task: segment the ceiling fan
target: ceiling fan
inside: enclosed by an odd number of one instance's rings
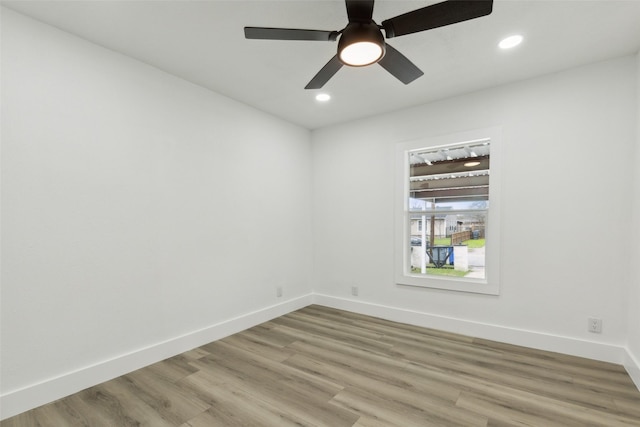
[[[255,27],[244,27],[246,39],[289,40],[326,41],[338,41],[338,52],[313,78],[304,89],[320,89],[344,65],[357,67],[370,65],[376,62],[403,83],[408,84],[424,74],[416,65],[386,42],[381,30],[384,30],[387,39],[432,29],[488,15],[492,12],[493,0],[448,0],[425,7],[385,20],[379,25],[372,19],[374,0],[345,0],[348,19],[348,25],[340,31],[329,31],[302,29]]]

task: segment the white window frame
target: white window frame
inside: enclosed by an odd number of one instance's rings
[[[494,295],[499,295],[500,285],[500,256],[501,166],[501,127],[496,127],[486,128],[433,137],[424,138],[398,143],[396,147],[395,245],[395,284],[464,292]],[[410,254],[409,183],[410,170],[409,157],[410,153],[422,149],[435,149],[452,145],[488,139],[491,145],[490,160],[489,208],[487,214],[485,262],[485,279],[428,275],[428,276],[412,273],[410,267]]]

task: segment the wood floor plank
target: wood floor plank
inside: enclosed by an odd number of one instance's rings
[[[206,389],[206,392],[210,397],[212,404],[208,410],[187,421],[186,425],[192,427],[237,427],[270,425],[287,427],[306,425],[305,419],[285,412],[279,407],[273,405],[234,387]]]
[[[421,378],[406,370],[406,362],[398,359],[386,357],[372,353],[363,352],[345,345],[340,346],[333,343],[325,342],[323,346],[304,343],[295,343],[290,347],[303,350],[299,353],[309,355],[311,359],[322,362],[328,371],[334,370],[333,378],[345,380],[347,386],[358,386],[360,381],[364,387],[371,387],[371,381],[378,381],[380,388],[399,388],[412,391],[418,395],[444,401],[455,402],[460,392],[458,388],[450,386],[446,383]]]
[[[380,333],[387,334],[389,330],[401,334],[405,332],[412,334],[418,339],[423,336],[439,337],[454,341],[464,342],[469,344],[473,343],[476,338],[439,330],[433,329],[391,321],[361,314],[317,305],[311,305],[300,310],[298,312],[311,313],[328,321],[333,321],[344,324],[348,324],[365,325],[373,331],[381,329]]]
[[[139,370],[118,378],[124,385],[140,399],[152,408],[165,419],[169,421],[174,425],[178,425],[190,419],[209,408],[209,405],[196,397],[185,393],[175,384],[153,374],[149,371],[143,370]]]
[[[286,391],[292,394],[295,399],[302,398],[312,400],[327,401],[343,388],[327,381],[317,380],[315,376],[309,376],[280,363],[274,363],[269,360],[264,360],[262,356],[250,353],[219,341],[216,352],[205,359],[217,367],[224,367],[224,373],[229,373],[236,379],[246,383],[255,383],[259,387],[278,388],[277,392],[282,393]]]
[[[292,315],[287,315],[273,320],[274,323],[309,332],[317,336],[343,340],[353,345],[374,351],[386,350],[392,347],[390,345],[379,341],[379,334],[373,333],[363,334],[361,330],[356,330],[345,325],[337,325],[323,326],[321,322],[313,324],[304,321]]]
[[[615,427],[634,426],[638,425],[636,421],[627,417],[616,415],[569,404],[555,400],[535,398],[525,399],[517,394],[503,395],[499,398],[485,394],[471,394],[463,391],[457,405],[492,418],[496,418],[505,421],[520,423],[524,425],[537,425],[571,427],[581,427],[586,425],[604,427]]]
[[[197,360],[204,356],[208,354],[204,349],[200,348],[196,348],[194,349],[186,352],[182,354],[182,355],[187,362],[194,360]]]
[[[289,367],[232,345],[228,343],[220,341],[217,345],[208,347],[213,353],[205,358],[214,364],[225,368],[218,376],[225,378],[225,386],[240,390],[256,399],[274,405],[279,404],[284,414],[298,418],[307,419],[311,425],[344,426],[350,426],[357,420],[358,416],[350,412],[331,406],[328,402],[339,390],[327,387],[326,381],[309,381],[309,376],[302,376]]]
[[[454,409],[459,392],[449,387],[440,387],[434,384],[426,385],[418,378],[413,378],[408,375],[398,380],[372,375],[369,370],[359,371],[342,364],[335,364],[330,360],[315,356],[298,354],[285,363],[330,379],[334,381],[341,381],[349,393],[339,392],[332,402],[339,403],[346,408],[353,408],[354,402],[360,402],[361,406],[358,412],[368,417],[383,419],[389,422],[388,417],[390,413],[395,414],[396,422],[405,423],[415,423],[417,417],[422,419],[422,422],[447,419],[454,425],[466,425],[473,426],[486,424],[486,417]],[[366,397],[354,393],[359,390],[368,392]],[[455,421],[461,419],[465,422],[459,424]],[[371,402],[378,402],[374,406]],[[404,414],[401,418],[397,414]],[[347,402],[343,399],[352,399]]]
[[[180,380],[177,384],[182,388],[210,405],[209,409],[187,421],[182,427],[221,426],[283,426],[304,425],[304,419],[298,419],[290,414],[282,414],[282,410],[278,405],[274,405],[256,398],[233,386],[234,379],[222,376],[219,372],[213,373],[206,368],[198,372]]]
[[[474,346],[497,349],[504,351],[505,356],[517,361],[524,360],[530,360],[538,366],[545,368],[550,368],[561,366],[568,372],[572,372],[578,374],[603,379],[610,381],[614,379],[626,382],[630,379],[624,367],[616,364],[547,351],[476,338],[473,341]]]
[[[541,413],[551,412],[555,413],[554,418],[560,425],[569,424],[576,420],[580,420],[578,425],[592,425],[588,423],[584,424],[583,416],[577,414],[580,412],[589,413],[588,419],[594,421],[594,425],[605,425],[607,424],[596,424],[594,420],[613,419],[620,415],[633,425],[640,426],[640,418],[634,416],[632,411],[620,412],[617,407],[602,407],[600,411],[579,404],[571,403],[572,397],[568,396],[556,398],[549,397],[545,395],[498,383],[489,379],[472,375],[448,372],[438,369],[426,369],[422,366],[410,365],[417,375],[424,375],[445,381],[460,388],[462,396],[479,396],[497,401],[505,401],[535,402]],[[543,416],[538,416],[538,422],[530,425],[546,425]],[[567,407],[574,412],[572,416],[567,416]],[[508,422],[509,418],[502,421]],[[489,426],[493,423],[490,419]]]
[[[30,427],[36,426],[47,427],[55,427],[75,423],[75,425],[79,425],[88,426],[86,420],[74,413],[73,409],[70,410],[66,404],[56,403],[42,408],[42,411],[33,412],[11,424],[11,426]]]
[[[285,360],[293,354],[292,352],[281,346],[272,344],[250,333],[242,332],[226,338],[221,341],[260,355],[279,362]]]
[[[415,425],[419,426],[436,425],[484,427],[488,421],[488,417],[471,411],[463,410],[448,402],[437,401],[433,399],[426,399],[414,393],[398,388],[386,388],[373,391],[349,387],[337,394],[331,402],[343,404],[347,408],[369,416],[384,419],[390,423],[396,423],[401,419],[405,425]]]
[[[284,347],[296,340],[289,335],[283,334],[280,330],[280,326],[271,322],[266,322],[244,331],[252,337],[258,337],[264,341],[281,347]]]
[[[197,371],[189,364],[193,360],[193,357],[185,356],[185,353],[177,356],[161,361],[143,368],[145,370],[150,371],[157,376],[173,382],[185,377]],[[193,356],[193,350],[188,353]]]
[[[350,403],[357,402],[363,404],[359,412],[371,417],[371,413],[362,409],[376,407],[378,416],[388,416],[389,412],[406,414],[402,419],[406,422],[415,422],[418,417],[422,422],[446,419],[452,424],[457,425],[456,421],[464,421],[461,425],[486,425],[486,418],[477,414],[469,414],[465,411],[455,410],[454,408],[459,392],[448,387],[450,391],[436,386],[430,387],[407,375],[398,380],[391,380],[385,376],[381,377],[371,375],[370,371],[358,371],[341,364],[333,364],[331,360],[323,359],[309,355],[297,355],[287,362],[300,369],[307,370],[321,376],[325,376],[336,381],[342,381],[349,393],[340,392],[333,401],[344,403],[346,408],[352,408],[342,400],[346,396],[352,399]],[[367,391],[366,397],[355,393],[359,391]],[[372,400],[379,404],[371,406]],[[454,399],[450,398],[453,392]],[[394,375],[399,372],[394,370]]]
[[[160,427],[273,426],[382,427],[435,426],[502,427],[511,426],[548,427],[561,426],[640,427],[640,393],[622,366],[414,326],[321,306],[312,305],[72,395],[0,422],[0,427],[108,427],[147,426]]]
[[[631,417],[634,417],[640,420],[640,402],[636,399],[627,399],[623,400],[614,398],[614,403],[616,408],[618,409],[619,413],[625,414]]]
[[[579,427],[578,421],[564,419],[560,420],[556,419],[553,414],[544,413],[533,415],[522,409],[523,408],[511,407],[505,403],[501,404],[474,394],[463,393],[458,402],[458,406],[469,410],[476,413],[485,415],[488,419],[497,420],[512,426],[524,426],[528,427],[537,425],[548,427]]]
[[[577,387],[574,383],[551,379],[545,376],[534,377],[529,373],[503,367],[498,363],[487,367],[469,361],[445,359],[433,354],[403,348],[398,350],[403,356],[416,361],[426,367],[437,367],[448,370],[453,373],[486,379],[496,384],[504,385],[519,390],[526,390],[538,394],[551,397],[563,397],[571,402],[581,404],[586,408],[599,409],[607,408],[611,409],[615,408],[612,397],[604,390]]]
[[[367,416],[361,416],[358,420],[352,427],[402,427],[385,420],[381,420]]]

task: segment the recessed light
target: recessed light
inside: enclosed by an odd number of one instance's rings
[[[523,41],[523,37],[520,35],[512,35],[501,40],[498,46],[502,49],[509,49],[514,47],[518,45]]]
[[[315,99],[320,102],[326,102],[330,100],[331,98],[332,97],[328,94],[324,93],[321,93],[316,95]]]
[[[464,166],[467,167],[472,167],[480,165],[480,162],[478,161],[471,161],[464,163]]]

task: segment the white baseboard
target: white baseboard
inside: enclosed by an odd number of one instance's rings
[[[638,389],[640,391],[640,359],[636,358],[627,348],[626,359],[624,365],[632,380]]]
[[[236,333],[306,306],[312,303],[312,295],[308,294],[288,301],[236,317],[184,335],[89,366],[34,384],[16,390],[10,391],[0,396],[0,419],[5,419],[101,383],[189,350]]]
[[[449,317],[441,316],[393,307],[319,294],[314,294],[313,303],[408,324],[457,333],[464,335],[492,340],[500,342],[555,352],[624,365],[628,355],[625,347],[560,336],[490,324],[476,322]]]

